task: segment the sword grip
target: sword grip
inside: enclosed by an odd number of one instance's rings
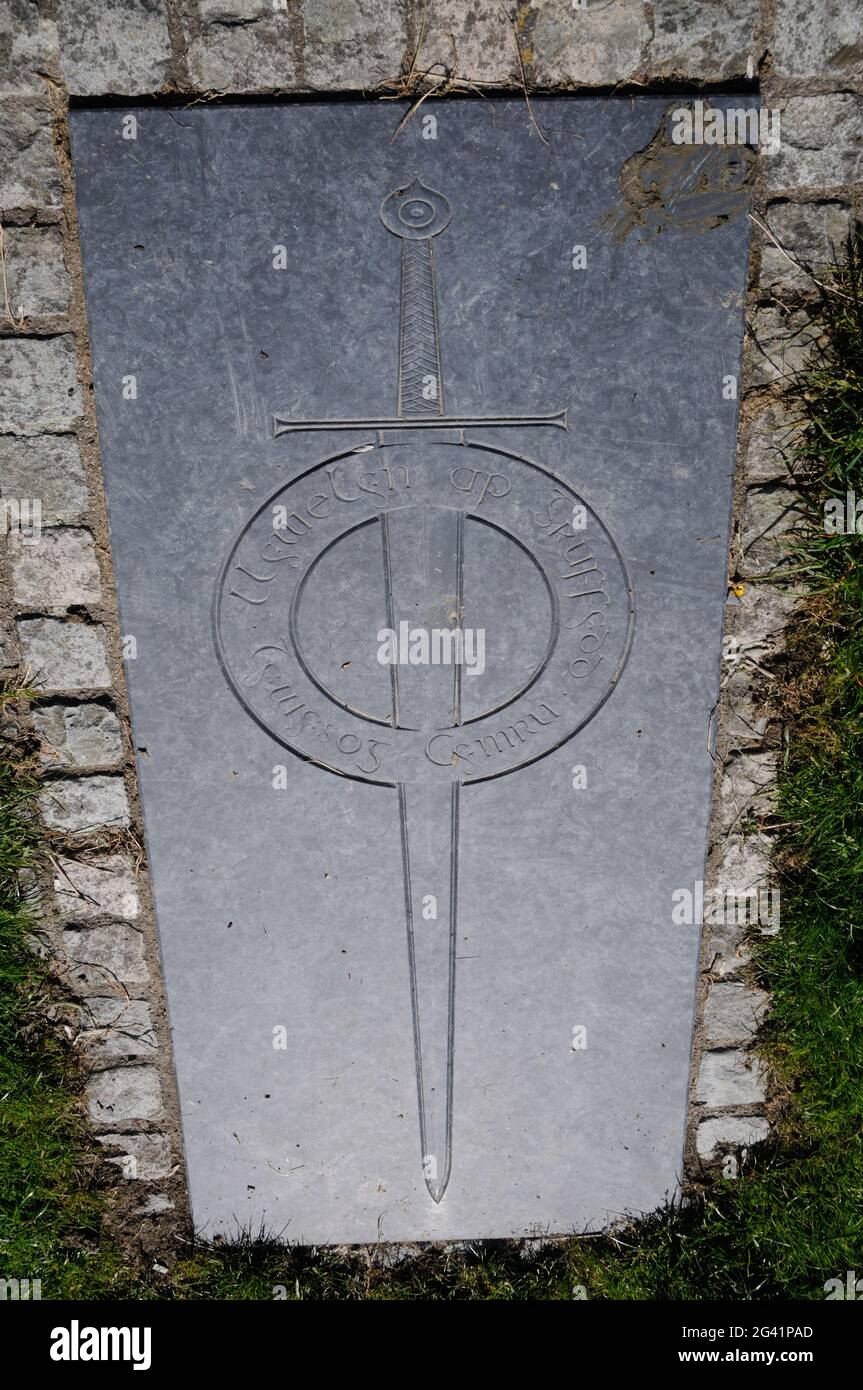
[[[402,241],[401,270],[398,415],[404,417],[441,416],[444,410],[433,250],[431,240],[406,240]]]

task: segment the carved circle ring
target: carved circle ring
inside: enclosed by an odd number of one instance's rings
[[[597,714],[616,686],[630,650],[635,623],[632,588],[619,549],[598,515],[568,483],[536,462],[500,448],[462,440],[457,443],[370,443],[323,459],[273,492],[244,526],[225,563],[217,587],[214,622],[217,651],[228,682],[245,709],[265,731],[291,752],[344,777],[385,785],[423,781],[457,781],[467,785],[505,775],[542,758],[566,742]],[[305,590],[322,559],[364,528],[373,528],[366,540],[381,547],[381,627],[386,625],[386,530],[407,508],[452,513],[465,546],[483,525],[532,561],[547,592],[548,625],[542,655],[528,675],[481,713],[429,728],[402,727],[397,714],[365,711],[343,698],[315,670],[303,648],[299,616]]]

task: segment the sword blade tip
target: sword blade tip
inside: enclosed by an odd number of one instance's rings
[[[429,1194],[436,1205],[440,1204],[446,1189],[446,1183],[427,1179],[426,1184]]]
[[[450,1164],[448,1159],[444,1172],[438,1176],[436,1160],[433,1155],[426,1155],[423,1162],[423,1169],[425,1181],[428,1192],[435,1204],[440,1204],[448,1185],[450,1173]]]

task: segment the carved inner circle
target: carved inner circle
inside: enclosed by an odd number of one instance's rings
[[[434,217],[434,208],[427,200],[419,199],[412,199],[399,208],[399,219],[407,225],[422,227],[429,225]]]

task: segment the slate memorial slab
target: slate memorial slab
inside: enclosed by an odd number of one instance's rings
[[[672,892],[703,879],[710,803],[709,719],[718,688],[747,235],[748,151],[672,146],[666,99],[547,100],[470,101],[440,103],[431,124],[386,102],[75,111],[73,142],[103,461],[130,693],[195,1222],[207,1234],[261,1226],[302,1243],[496,1237],[600,1228],[623,1213],[651,1210],[674,1192],[680,1177],[699,928],[672,922]]]

